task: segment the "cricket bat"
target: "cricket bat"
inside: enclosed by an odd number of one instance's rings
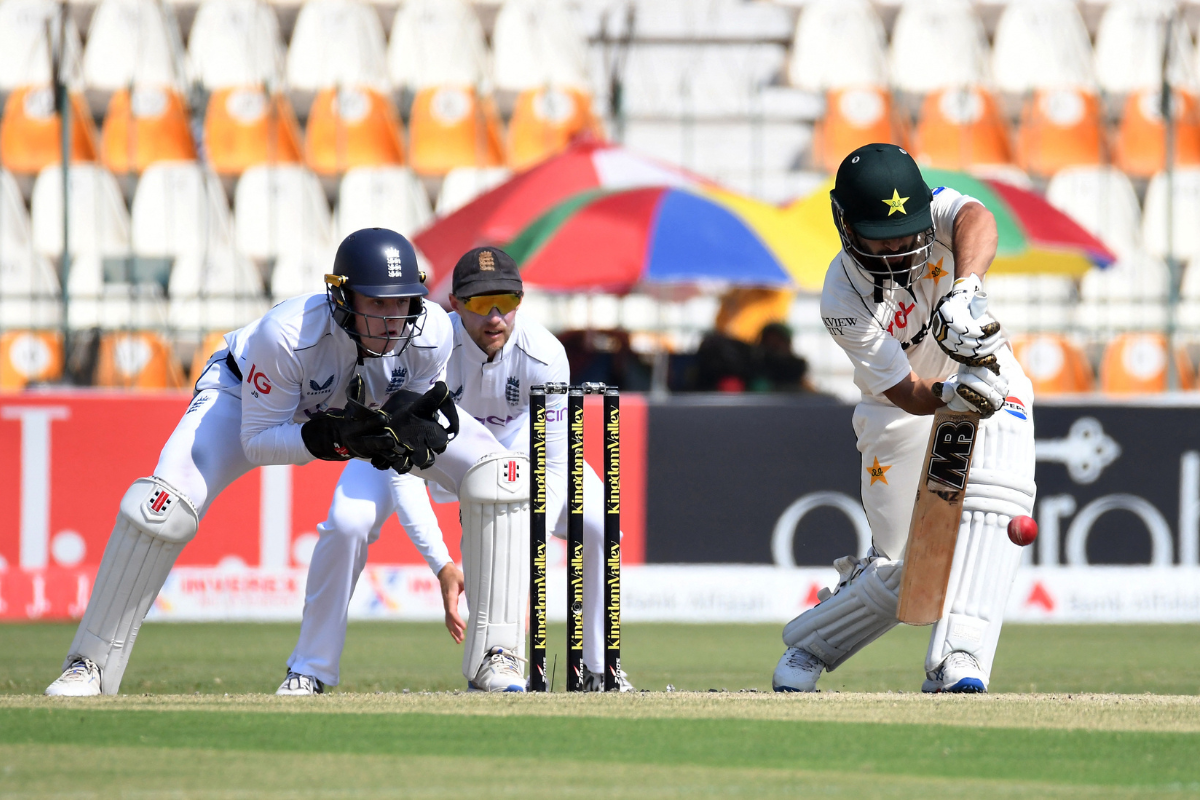
[[[898,621],[914,625],[932,625],[942,617],[948,581],[954,554],[971,460],[979,429],[980,414],[972,412],[956,412],[943,407],[935,413],[926,456],[917,492],[904,559],[898,610]]]

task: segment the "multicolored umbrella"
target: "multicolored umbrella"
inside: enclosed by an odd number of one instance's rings
[[[792,286],[791,263],[806,243],[796,236],[786,214],[774,206],[717,189],[650,187],[613,192],[602,190],[581,193],[557,205],[526,228],[505,247],[521,267],[525,282],[550,291],[626,293],[640,284],[693,284],[777,287]]]
[[[581,141],[562,153],[514,177],[416,235],[413,240],[433,267],[435,281],[432,296],[442,300],[448,292],[451,272],[459,256],[471,248],[486,244],[502,246],[513,240],[521,230],[558,203],[581,192],[596,189],[613,190],[647,186],[708,186],[712,182],[673,166],[644,157],[616,145],[593,141]]]
[[[1106,267],[1117,259],[1102,243],[1063,213],[1050,205],[1037,193],[997,180],[976,178],[965,173],[923,168],[924,179],[932,187],[947,186],[979,200],[995,215],[999,236],[998,251],[990,271],[994,274],[1060,274],[1079,276],[1096,266]],[[787,212],[796,226],[801,226],[810,245],[809,255],[794,276],[802,287],[819,290],[829,263],[842,246],[832,219],[828,195],[834,184],[831,180],[811,194],[787,207]]]

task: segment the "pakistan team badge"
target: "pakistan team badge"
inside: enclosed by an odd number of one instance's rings
[[[894,189],[893,197],[889,199],[886,198],[882,200],[889,207],[888,218],[894,213],[899,212],[906,215],[906,211],[903,205],[911,198],[907,197],[900,197],[897,189]]]

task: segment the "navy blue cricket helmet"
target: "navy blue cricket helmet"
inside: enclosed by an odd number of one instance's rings
[[[326,275],[327,296],[334,319],[359,345],[363,352],[371,356],[398,355],[424,327],[425,311],[421,298],[429,293],[424,285],[425,275],[418,265],[415,249],[405,237],[394,231],[382,228],[370,228],[353,232],[342,241],[335,256],[332,273]],[[375,298],[412,298],[407,314],[391,316],[368,314],[354,309],[354,294]],[[361,317],[371,340],[385,340],[385,346],[379,352],[364,345],[356,317]],[[389,323],[398,320],[402,323],[399,334],[389,330]]]

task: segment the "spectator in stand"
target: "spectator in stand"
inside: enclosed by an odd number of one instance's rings
[[[813,390],[806,380],[808,369],[807,361],[792,351],[792,332],[788,326],[780,322],[770,322],[762,328],[755,354],[755,372],[749,388],[757,392],[804,392]]]

